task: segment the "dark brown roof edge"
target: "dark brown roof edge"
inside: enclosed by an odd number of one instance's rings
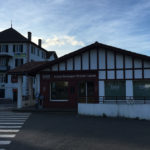
[[[76,51],[74,51],[63,56],[58,58],[59,59],[55,59],[55,60],[49,63],[54,64],[58,62],[61,62],[70,57],[72,57],[78,55],[80,53],[86,52],[85,51],[94,48],[92,49],[97,48],[103,48],[111,51],[112,50],[118,52],[116,53],[125,54],[131,56],[140,58],[148,60],[150,60],[150,56],[145,55],[141,54],[140,54],[126,50],[119,48],[107,45],[100,43],[96,42],[92,44],[82,48]]]

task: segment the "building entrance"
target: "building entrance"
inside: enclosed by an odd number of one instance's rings
[[[5,98],[5,89],[0,89],[0,98]]]
[[[17,100],[17,94],[18,96],[17,92],[18,94],[17,89],[13,89],[13,102],[15,102],[16,104]]]

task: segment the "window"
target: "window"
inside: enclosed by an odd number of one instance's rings
[[[125,97],[125,81],[118,81],[114,80],[116,81],[105,81],[105,93],[106,99],[110,99],[113,100],[117,98],[124,99]]]
[[[95,89],[94,82],[92,81],[84,81],[79,83],[78,92],[79,100],[87,100],[85,101],[89,100],[93,100],[91,101],[95,100]]]
[[[8,79],[8,76],[4,74],[0,74],[0,83],[7,83]]]
[[[36,51],[34,46],[31,46],[31,53],[34,54],[35,54],[35,50]]]
[[[46,53],[44,52],[42,52],[42,58],[46,58]]]
[[[64,101],[68,100],[68,82],[66,81],[55,81],[57,82],[53,82],[52,81],[51,86],[50,90],[52,91],[50,91],[51,95],[51,101]]]
[[[40,50],[38,48],[37,53],[37,55],[40,56]]]
[[[5,66],[6,64],[6,59],[4,58],[0,58],[0,66]]]
[[[150,80],[146,80],[148,81],[133,81],[133,94],[135,99],[150,99]]]
[[[18,81],[18,76],[14,75],[12,75],[11,78],[11,82],[13,83],[17,83]]]
[[[22,44],[20,45],[13,45],[13,52],[16,53],[22,53],[23,51],[23,45]]]
[[[15,59],[15,65],[16,67],[22,65],[23,63],[23,59]]]
[[[0,52],[8,52],[8,45],[0,45]]]

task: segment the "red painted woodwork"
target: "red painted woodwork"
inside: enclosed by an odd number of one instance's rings
[[[44,96],[44,100],[43,105],[44,107],[53,108],[59,108],[72,109],[76,108],[77,110],[78,96],[78,83],[81,81],[93,81],[95,84],[95,101],[98,97],[98,73],[97,71],[91,72],[85,71],[87,72],[81,71],[83,72],[75,71],[71,72],[71,73],[67,71],[68,72],[62,71],[64,72],[51,72],[50,77],[52,78],[48,78],[47,74],[42,73],[41,76],[40,86],[41,90],[41,94]],[[67,81],[69,82],[68,95],[68,101],[63,102],[57,101],[51,101],[50,98],[50,83],[54,81]],[[86,76],[93,75],[93,77],[82,77],[82,75]],[[56,78],[59,77],[55,75],[59,75],[64,77],[61,78]],[[76,75],[79,75],[79,77],[76,77]],[[69,77],[72,76],[72,78]],[[66,77],[68,76],[69,78]]]

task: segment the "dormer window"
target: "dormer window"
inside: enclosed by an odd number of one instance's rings
[[[23,51],[23,45],[13,45],[13,52],[16,53],[22,53]]]

